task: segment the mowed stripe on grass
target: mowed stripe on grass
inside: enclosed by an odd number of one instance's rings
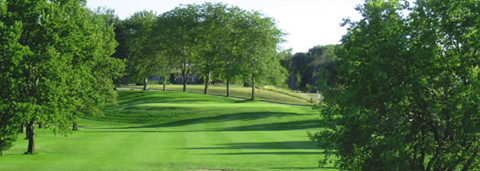
[[[80,125],[86,128],[66,137],[53,135],[49,130],[38,129],[37,146],[38,154],[29,156],[20,154],[25,150],[27,141],[21,136],[13,148],[5,152],[5,156],[0,159],[0,170],[34,170],[38,171],[47,170],[116,170],[122,171],[133,170],[199,170],[203,169],[244,170],[308,170],[317,169],[318,160],[322,159],[322,150],[308,140],[306,131],[314,131],[319,129],[315,121],[318,113],[309,107],[291,106],[258,102],[240,102],[230,99],[198,94],[175,92],[147,92],[133,91],[120,93],[119,106],[105,108],[105,116],[90,116],[82,119]],[[171,99],[182,99],[182,101],[176,101]],[[184,100],[190,100],[187,104]]]

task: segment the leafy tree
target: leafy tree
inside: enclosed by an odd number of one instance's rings
[[[309,53],[300,52],[295,54],[292,59],[292,61],[293,73],[290,74],[296,76],[296,75],[300,76],[297,78],[299,81],[297,87],[299,89],[303,91],[307,90],[306,89],[306,85],[308,84],[314,73],[315,60],[313,56],[314,53],[316,55],[319,54],[321,55],[323,53],[321,49],[319,48],[317,49],[314,48],[310,49]],[[317,50],[315,51],[317,52],[312,53],[313,49]]]
[[[154,23],[153,29],[154,31],[151,38],[153,42],[153,44],[156,44],[156,48],[157,52],[162,56],[159,56],[160,59],[157,64],[160,71],[159,72],[163,77],[163,91],[166,91],[166,87],[167,79],[171,73],[171,72],[174,68],[174,67],[178,65],[178,60],[176,59],[177,55],[175,51],[173,49],[169,49],[168,41],[165,40],[169,38],[168,33],[169,29],[170,29],[166,23],[166,19],[160,15],[161,16],[157,16],[157,21],[158,22]]]
[[[113,54],[113,50],[114,46],[110,43],[103,43],[109,41],[108,37],[113,38],[113,34],[108,34],[101,29],[106,26],[99,27],[93,19],[93,15],[85,6],[85,1],[80,0],[62,1],[39,0],[35,1],[17,0],[13,1],[1,1],[3,14],[0,18],[3,26],[10,29],[2,33],[2,39],[4,38],[3,34],[7,35],[7,46],[3,46],[0,52],[5,62],[0,63],[2,81],[0,85],[2,92],[2,118],[14,118],[1,123],[11,127],[16,127],[22,123],[26,123],[28,143],[27,154],[35,153],[35,135],[34,126],[38,121],[48,125],[55,125],[54,133],[68,133],[71,124],[76,117],[72,114],[81,106],[87,104],[86,100],[92,100],[102,88],[107,81],[99,79],[108,74],[96,71],[100,66],[94,67],[107,57],[109,53]],[[92,98],[85,98],[91,94]]]
[[[199,59],[197,62],[200,72],[205,75],[205,85],[204,94],[207,94],[211,76],[213,71],[218,70],[222,64],[221,57],[226,55],[226,49],[230,41],[229,36],[232,31],[231,24],[232,20],[232,16],[230,13],[230,9],[224,4],[218,3],[214,4],[210,3],[205,3],[199,6],[199,14],[201,21],[198,31],[202,34],[198,34],[198,41],[202,45],[198,47],[199,55]]]
[[[330,160],[335,160],[337,165],[344,170],[478,170],[480,158],[478,153],[480,146],[479,136],[480,132],[479,73],[478,67],[480,43],[480,25],[477,21],[480,17],[480,7],[478,1],[451,1],[419,0],[414,7],[410,9],[408,1],[368,0],[356,9],[365,17],[358,22],[346,22],[352,26],[342,40],[343,48],[337,55],[342,59],[337,62],[338,77],[335,86],[324,91],[325,102],[321,108],[322,116],[320,120],[325,129],[309,136],[329,153],[321,165]],[[409,9],[411,14],[405,15],[404,11]],[[332,159],[330,154],[337,156]]]
[[[244,19],[240,25],[242,25],[240,34],[246,39],[241,42],[239,54],[242,56],[242,67],[244,67],[244,76],[251,78],[252,94],[251,100],[255,100],[255,81],[256,79],[265,81],[265,78],[279,78],[277,76],[284,76],[286,70],[280,66],[280,62],[277,55],[277,47],[278,43],[282,42],[284,33],[277,28],[273,19],[265,16],[262,13],[254,11],[246,14]]]
[[[85,54],[85,56],[91,56],[92,63],[89,64],[90,70],[89,76],[88,77],[92,79],[83,79],[78,85],[79,87],[71,86],[72,96],[75,96],[79,102],[76,110],[73,114],[74,118],[75,116],[72,130],[78,130],[78,114],[102,114],[102,108],[109,105],[117,105],[116,98],[118,93],[114,90],[115,86],[113,80],[122,76],[125,66],[123,61],[119,59],[110,57],[115,53],[115,47],[119,44],[115,41],[113,22],[109,20],[112,18],[109,10],[105,10],[97,9],[96,11],[92,11],[92,26],[91,28],[93,32],[89,37],[88,41],[92,42],[88,48],[89,49],[96,49],[96,51],[92,51],[91,54]],[[79,71],[85,70],[85,66],[79,69]]]
[[[335,52],[339,47],[338,45],[330,45],[320,46],[320,45],[309,49],[309,51],[305,53],[303,52],[299,52],[288,58],[282,58],[282,66],[288,69],[289,74],[288,83],[291,89],[296,89],[304,91],[307,91],[307,86],[316,89],[316,86],[311,86],[316,84],[316,82],[319,78],[317,74],[321,73],[321,77],[323,78],[327,71],[333,74],[331,78],[333,79],[335,74],[335,63],[338,59]]]
[[[201,43],[198,39],[200,32],[199,33],[200,21],[200,17],[199,6],[191,4],[192,5],[183,5],[165,13],[161,15],[164,30],[162,32],[164,35],[164,42],[168,50],[168,54],[172,57],[177,58],[179,67],[182,73],[183,85],[183,91],[186,91],[187,78],[191,73],[198,59],[198,48]]]
[[[157,22],[157,15],[151,11],[142,11],[135,13],[129,18],[125,20],[124,24],[126,28],[127,32],[128,55],[131,61],[129,61],[133,68],[132,74],[133,74],[135,79],[143,79],[144,90],[147,90],[148,88],[147,82],[149,77],[153,76],[158,75],[162,65],[161,65],[165,57],[160,48],[158,48],[159,44],[155,41],[155,37],[153,37],[155,31],[154,29]]]

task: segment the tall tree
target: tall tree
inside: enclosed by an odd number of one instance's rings
[[[329,154],[334,154],[336,159],[327,157],[323,164],[329,160],[336,160],[336,164],[344,170],[478,170],[479,166],[480,102],[480,84],[478,67],[480,43],[480,25],[477,21],[480,17],[480,6],[478,2],[465,0],[453,1],[418,0],[414,7],[410,8],[408,1],[368,0],[356,9],[365,17],[358,22],[346,22],[352,26],[342,40],[344,48],[338,54],[341,59],[338,63],[338,75],[336,85],[324,92],[325,100],[320,120],[325,129],[311,136]],[[411,9],[409,14],[405,15],[406,9]]]
[[[1,17],[3,24],[9,28],[16,28],[11,32],[21,34],[7,34],[13,37],[16,42],[11,44],[11,48],[2,48],[0,53],[8,62],[0,63],[1,67],[9,70],[1,70],[0,76],[6,81],[1,81],[2,96],[10,100],[1,102],[3,110],[2,115],[14,115],[19,118],[7,124],[11,126],[26,122],[28,143],[27,154],[35,153],[35,135],[34,126],[38,121],[48,125],[56,125],[54,132],[59,133],[68,133],[74,118],[73,114],[79,105],[84,104],[84,98],[79,97],[79,92],[90,92],[98,85],[89,84],[93,82],[99,83],[92,66],[100,60],[106,49],[97,46],[96,42],[106,41],[92,19],[92,13],[87,10],[85,1],[81,0],[61,1],[37,0],[38,1],[16,0],[14,1],[2,1],[2,9],[6,9],[6,14]]]
[[[277,47],[278,43],[282,42],[284,33],[276,27],[275,21],[272,18],[266,17],[260,12],[255,11],[253,12],[247,13],[246,18],[242,24],[241,33],[245,38],[246,40],[242,42],[241,48],[241,52],[243,64],[242,67],[245,67],[245,75],[251,79],[252,93],[251,99],[255,100],[255,80],[261,78],[273,78],[269,76],[285,74],[285,70],[280,64],[277,54]]]
[[[198,39],[199,35],[200,17],[199,6],[191,4],[189,5],[183,5],[172,10],[162,14],[162,18],[164,18],[163,23],[168,29],[164,29],[165,41],[169,50],[170,55],[175,56],[178,60],[179,69],[180,69],[182,73],[183,87],[183,91],[186,92],[187,78],[191,73],[193,68],[197,61],[198,57],[198,50],[197,50],[200,45],[200,43]]]
[[[169,34],[173,33],[169,24],[168,18],[164,17],[164,15],[159,15],[153,29],[154,30],[153,34],[151,38],[154,44],[156,44],[156,50],[161,54],[160,59],[158,62],[160,73],[163,78],[163,91],[166,91],[167,78],[168,78],[174,68],[178,66],[179,62],[177,58],[179,55],[178,51],[174,47],[168,39],[172,38]]]
[[[89,65],[90,68],[89,79],[83,79],[78,85],[79,87],[71,86],[72,96],[77,97],[78,102],[75,110],[73,114],[74,121],[72,130],[78,130],[78,117],[83,114],[102,114],[102,108],[109,105],[117,105],[116,99],[117,94],[115,90],[114,91],[115,85],[112,80],[119,78],[124,70],[125,66],[122,60],[112,57],[118,44],[115,39],[114,24],[112,21],[111,10],[100,8],[94,11],[90,11],[92,15],[92,28],[93,32],[89,36],[88,41],[93,42],[85,48],[92,49],[96,49],[96,51],[91,51],[91,54],[85,54],[85,56],[90,56],[92,61]],[[84,70],[86,66],[78,65],[76,66],[83,66],[79,70]]]
[[[199,40],[202,45],[198,48],[200,56],[198,62],[200,66],[200,70],[205,76],[205,85],[204,94],[207,94],[212,72],[217,72],[217,75],[222,75],[222,70],[224,66],[234,67],[232,66],[235,56],[234,51],[236,47],[236,42],[238,37],[236,34],[238,25],[235,21],[241,18],[237,15],[241,15],[245,12],[237,7],[229,7],[225,4],[218,3],[214,4],[210,3],[205,3],[200,6],[200,15],[202,19],[199,30],[203,34],[199,34]],[[229,83],[227,83],[227,97],[229,94],[228,90]],[[230,73],[228,77],[233,76]]]
[[[133,75],[136,80],[140,79],[143,80],[144,90],[148,90],[148,78],[156,75],[160,74],[159,70],[161,69],[162,65],[162,60],[164,60],[164,55],[159,47],[158,48],[159,44],[155,42],[154,34],[156,31],[154,29],[157,22],[157,16],[154,12],[150,11],[141,11],[135,13],[129,18],[124,21],[127,32],[128,55],[130,59],[129,61],[133,68]]]

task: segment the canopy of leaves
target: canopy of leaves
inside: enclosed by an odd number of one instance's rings
[[[30,127],[36,122],[41,122],[47,125],[56,125],[55,131],[65,133],[69,131],[69,127],[76,117],[72,114],[80,108],[94,112],[108,104],[113,104],[116,94],[113,90],[114,86],[111,80],[120,74],[124,62],[110,58],[117,44],[114,38],[113,26],[107,25],[103,19],[87,9],[84,0],[59,1],[51,0],[17,0],[11,1],[0,1],[0,40],[0,61],[0,90],[1,118],[8,118],[1,122],[1,129],[18,127],[22,123],[28,122]],[[34,153],[33,148],[29,146],[29,153]]]
[[[342,59],[337,63],[338,77],[336,84],[325,92],[325,101],[320,107],[322,114],[320,120],[325,129],[310,136],[336,158],[327,157],[321,164],[333,160],[343,170],[479,170],[480,126],[480,81],[478,65],[480,58],[480,5],[479,1],[459,0],[418,0],[412,9],[407,1],[398,1],[368,0],[356,9],[365,17],[358,22],[347,22],[350,26],[348,33],[342,40],[344,48],[337,55]]]

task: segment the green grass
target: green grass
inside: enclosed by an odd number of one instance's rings
[[[243,171],[252,170],[256,171],[273,170],[335,170],[330,168],[316,168],[318,161],[323,158],[322,150],[308,139],[305,131],[318,131],[319,127],[315,120],[318,116],[318,112],[304,106],[294,106],[252,101],[244,101],[193,93],[148,91],[124,91],[119,93],[119,106],[105,108],[105,116],[91,116],[81,119],[80,126],[84,128],[66,137],[53,135],[50,130],[42,129],[37,129],[36,146],[38,154],[32,155],[20,155],[26,150],[27,144],[22,133],[13,148],[5,152],[5,156],[0,158],[0,171],[21,170],[49,171],[60,170],[89,170],[102,171],[113,170],[120,171],[143,170],[228,170]]]
[[[263,101],[266,101],[282,103],[300,105],[312,105],[308,101],[312,98],[307,97],[298,93],[294,93],[290,91],[278,88],[270,87],[266,87],[261,89],[259,94],[256,89],[256,98]],[[230,89],[231,93],[230,91],[232,97],[236,97],[250,99],[251,97],[251,88],[247,87],[243,87],[231,85]],[[210,85],[208,94],[222,96],[226,96],[226,85]],[[204,93],[204,85],[187,85],[187,92],[200,93]],[[171,84],[173,85],[167,85],[166,88],[169,91],[183,91],[183,85]],[[154,89],[163,89],[163,85],[149,85],[149,88]],[[128,86],[130,87],[139,88],[143,88],[143,86]]]

